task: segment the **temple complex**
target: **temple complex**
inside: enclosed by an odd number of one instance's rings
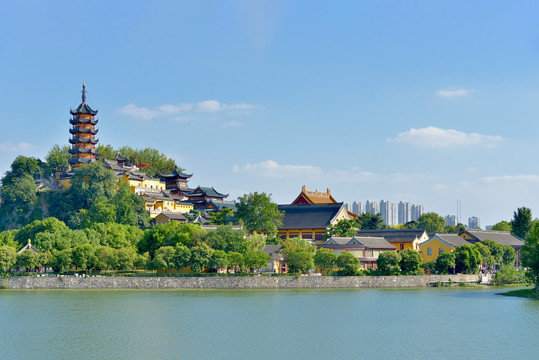
[[[83,82],[82,97],[82,103],[74,110],[69,110],[73,118],[69,120],[72,127],[69,131],[72,136],[72,138],[68,140],[72,147],[69,151],[71,155],[69,162],[73,168],[76,168],[83,164],[94,162],[96,158],[96,149],[95,147],[98,141],[95,137],[98,131],[95,127],[98,121],[95,117],[98,111],[91,108],[86,102],[86,92],[85,85]]]

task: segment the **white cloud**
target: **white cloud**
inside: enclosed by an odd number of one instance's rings
[[[467,133],[451,129],[443,129],[435,127],[427,127],[425,128],[417,129],[413,128],[407,131],[399,133],[396,138],[388,138],[387,141],[405,143],[423,147],[440,148],[470,146],[478,146],[493,147],[503,140],[502,136],[485,135],[474,133]]]
[[[249,164],[242,166],[234,165],[233,170],[234,173],[250,173],[265,177],[278,178],[282,178],[303,175],[314,175],[321,174],[322,170],[317,167],[306,165],[281,165],[271,159],[266,161],[254,164]]]
[[[482,180],[489,183],[500,182],[539,182],[539,175],[507,175],[503,176],[495,176],[483,177]]]
[[[254,108],[254,106],[249,104],[242,103],[236,104],[222,104],[216,100],[206,100],[196,104],[196,110],[204,112],[214,112],[230,110],[248,110]]]
[[[436,94],[437,95],[441,97],[448,98],[454,98],[463,97],[468,95],[470,94],[475,90],[469,89],[443,89],[437,91]]]
[[[23,142],[16,144],[15,144],[11,142],[2,142],[4,143],[0,143],[0,151],[16,153],[17,152],[24,152],[29,151],[35,148],[35,146],[34,145],[29,143]]]
[[[170,104],[159,105],[156,109],[151,109],[144,107],[140,107],[135,104],[129,104],[117,110],[117,112],[134,118],[149,120],[160,117],[169,118],[175,121],[183,121],[197,119],[193,116],[186,116],[183,114],[189,114],[194,111],[201,112],[212,113],[228,111],[243,111],[252,109],[256,106],[249,104],[242,103],[234,104],[223,104],[216,100],[206,100],[195,104],[193,103],[181,103],[176,105]]]

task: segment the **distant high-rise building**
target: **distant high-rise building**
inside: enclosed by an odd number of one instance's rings
[[[398,205],[398,224],[404,224],[410,221],[411,221],[412,215],[412,204],[408,202],[406,202],[400,201]]]
[[[445,224],[449,226],[456,226],[457,224],[457,217],[454,215],[448,215],[444,218],[445,220]]]
[[[349,203],[344,203],[344,208],[345,206],[346,210],[351,211],[351,208]]]
[[[365,208],[365,212],[369,212],[372,214],[376,214],[380,212],[379,209],[379,204],[375,201],[367,200],[366,203]]]
[[[470,229],[474,229],[479,228],[480,230],[480,219],[477,217],[473,216],[468,218],[468,225]]]
[[[414,204],[412,205],[411,214],[412,212],[411,221],[417,221],[420,216],[423,215],[424,211],[424,209],[422,205],[416,205]]]
[[[386,225],[391,226],[395,225],[396,211],[396,206],[391,201],[381,200],[380,203],[380,211],[382,215],[382,218],[386,224]]]
[[[353,213],[361,215],[362,214],[365,212],[364,204],[363,204],[360,202],[354,201],[352,204],[352,211]]]

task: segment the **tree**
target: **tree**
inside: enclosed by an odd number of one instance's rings
[[[510,232],[512,231],[512,227],[510,222],[506,221],[501,221],[497,223],[490,229],[493,231],[501,231]]]
[[[14,248],[10,246],[4,245],[0,247],[0,271],[7,271],[11,269],[15,264],[17,259],[17,254]]]
[[[176,249],[171,246],[163,246],[155,251],[155,255],[152,261],[152,265],[154,269],[164,269],[167,274],[167,269],[175,267],[174,261],[176,253]]]
[[[226,269],[228,265],[228,258],[226,252],[222,250],[216,250],[213,254],[210,261],[210,265],[212,268],[216,268],[217,270],[222,269]]]
[[[333,236],[342,237],[350,237],[354,236],[357,232],[359,227],[356,220],[351,220],[343,219],[339,221],[334,225],[331,225],[326,231],[325,238],[327,239]]]
[[[480,252],[482,259],[483,264],[489,267],[490,267],[495,264],[495,260],[490,251],[489,247],[481,242],[478,242],[472,245]]]
[[[358,225],[361,230],[375,230],[384,229],[387,227],[382,217],[382,213],[372,214],[369,211],[359,216],[357,220]]]
[[[19,156],[12,162],[10,171],[7,171],[4,176],[1,180],[2,187],[6,185],[11,183],[14,179],[22,177],[25,175],[29,175],[33,178],[37,178],[43,169],[43,163],[41,160],[31,157]]]
[[[383,274],[388,275],[394,275],[399,274],[400,270],[400,264],[401,256],[398,252],[394,251],[385,251],[387,252],[382,252],[379,256],[377,260],[377,267]]]
[[[45,158],[46,164],[44,175],[49,176],[54,173],[54,172],[57,167],[68,166],[68,161],[70,157],[69,150],[69,146],[65,145],[61,147],[56,144],[48,153]]]
[[[38,198],[37,193],[37,187],[34,178],[28,174],[24,174],[15,178],[14,178],[8,183],[3,185],[1,193],[3,201],[7,204],[22,205],[28,207],[36,204]]]
[[[94,229],[99,240],[100,245],[105,246],[109,246],[116,249],[127,247],[136,246],[143,237],[145,233],[136,226],[118,224],[118,223],[111,222],[109,223],[96,223],[92,224],[87,233]]]
[[[217,225],[226,225],[230,223],[234,215],[233,209],[227,208],[226,208],[219,211],[211,213],[210,216],[210,224]]]
[[[95,253],[95,248],[90,244],[83,244],[75,247],[72,254],[73,264],[79,268],[85,270],[91,269],[95,264],[97,260]]]
[[[191,269],[196,273],[201,273],[204,269],[208,267],[211,258],[214,252],[214,250],[204,243],[201,243],[191,248],[191,257],[190,261]]]
[[[150,256],[154,255],[156,249],[163,246],[176,246],[177,244],[181,244],[190,247],[194,244],[202,241],[202,240],[206,235],[206,233],[199,224],[184,224],[173,221],[166,224],[161,224],[156,226],[149,230],[146,230],[142,238],[137,245],[140,253],[149,252]]]
[[[244,255],[244,265],[250,269],[254,269],[253,270],[268,266],[268,260],[270,259],[270,255],[264,252],[257,250],[249,250]]]
[[[344,251],[336,258],[336,263],[339,268],[343,269],[346,275],[357,275],[359,266],[360,266],[360,261],[353,255],[349,252],[348,251]]]
[[[262,251],[264,248],[266,244],[266,236],[265,236],[261,234],[253,233],[247,238],[243,239],[242,250],[243,254],[244,253],[248,251]]]
[[[175,247],[175,252],[176,250],[173,260],[175,270],[176,269],[181,271],[184,267],[188,266],[191,258],[191,250],[186,246],[179,244],[178,243]]]
[[[460,273],[471,274],[476,273],[480,264],[481,264],[482,260],[480,252],[475,247],[466,244],[456,247],[454,251],[455,255],[455,265],[456,271]]]
[[[26,250],[21,253],[17,255],[16,264],[17,268],[26,268],[26,270],[32,270],[37,268],[39,264],[38,261],[37,254],[29,250]]]
[[[129,185],[125,182],[119,181],[117,190],[112,199],[108,202],[110,207],[115,210],[114,219],[119,224],[131,225],[139,227],[147,226],[149,222],[144,200],[138,195],[131,193]]]
[[[430,234],[440,233],[444,231],[445,222],[444,218],[437,214],[433,212],[429,212],[422,215],[418,218],[418,228],[424,229]]]
[[[325,248],[321,248],[316,251],[314,258],[315,265],[323,270],[327,270],[332,268],[336,263],[337,259],[337,255],[330,249]]]
[[[399,263],[401,270],[404,274],[411,275],[415,275],[419,274],[419,267],[422,262],[422,258],[419,252],[412,249],[406,249],[400,252],[401,258]]]
[[[20,246],[20,245],[15,239],[15,235],[17,232],[17,230],[5,230],[7,231],[0,232],[0,246],[8,246],[13,247],[16,251]]]
[[[233,230],[231,226],[222,225],[217,227],[217,229],[209,232],[207,234],[204,241],[211,247],[216,250],[224,250],[225,252],[234,251],[240,251],[244,243],[244,237],[245,233],[243,231]]]
[[[246,229],[250,232],[266,232],[270,235],[274,236],[277,232],[278,227],[282,224],[282,220],[284,216],[284,212],[278,210],[277,204],[271,202],[271,195],[256,192],[254,193],[246,194],[238,198],[236,217],[242,220]]]
[[[116,250],[116,266],[118,270],[132,270],[137,259],[137,254],[132,247],[124,247]]]
[[[101,246],[96,249],[96,259],[95,268],[102,270],[109,270],[115,267],[117,263],[117,254],[114,248],[107,246]]]
[[[503,254],[504,250],[502,245],[493,241],[489,239],[484,240],[480,242],[482,243],[488,247],[491,255],[491,259],[487,259],[493,263],[489,265],[496,264],[501,265],[503,262]]]
[[[73,196],[77,209],[89,209],[95,203],[104,198],[105,200],[110,199],[114,196],[118,185],[118,181],[113,171],[109,169],[105,169],[100,163],[93,163],[81,166],[74,171],[74,174],[71,179],[71,186],[67,192]]]
[[[283,247],[280,251],[284,256],[287,264],[293,273],[297,272],[308,271],[314,267],[314,255],[316,250],[316,246],[299,237],[297,238],[286,239],[283,243]]]
[[[69,269],[73,263],[72,254],[72,249],[66,249],[59,251],[54,249],[52,253],[53,257],[52,266],[55,272],[63,272]]]
[[[449,274],[450,269],[455,269],[456,264],[455,263],[455,254],[452,252],[444,252],[438,256],[434,265],[434,269],[440,274],[444,275]]]
[[[508,245],[504,245],[502,246],[503,250],[503,257],[502,255],[503,260],[503,264],[506,265],[514,266],[517,258],[515,251],[515,250],[512,246]]]
[[[517,209],[514,213],[513,219],[511,220],[512,232],[515,235],[521,238],[521,239],[525,239],[532,226],[532,213],[530,208],[522,207]]]
[[[50,217],[43,220],[36,220],[20,229],[20,230],[15,233],[14,240],[16,241],[21,245],[26,245],[29,238],[30,239],[35,239],[38,233],[53,233],[59,231],[65,230],[69,230],[65,223],[53,217]],[[37,249],[41,251],[48,250],[41,246],[40,241],[34,241],[34,245]]]
[[[229,252],[227,255],[229,266],[230,268],[234,269],[234,271],[239,268],[240,270],[244,265],[244,257],[241,253],[235,252]]]
[[[539,296],[539,221],[533,221],[532,227],[527,238],[526,238],[524,246],[522,248],[522,256],[521,258],[523,267],[527,269],[527,275],[532,281],[535,285],[535,291],[537,296]]]

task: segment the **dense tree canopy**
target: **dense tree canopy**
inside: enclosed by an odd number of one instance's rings
[[[360,227],[356,220],[351,219],[351,220],[342,219],[335,224],[329,226],[326,230],[325,239],[329,238],[333,236],[344,237],[351,237],[355,235]]]
[[[521,238],[525,239],[532,226],[532,213],[530,208],[522,207],[517,209],[514,214],[512,221],[511,220],[512,233]]]
[[[511,232],[512,230],[512,226],[510,222],[506,221],[501,221],[497,223],[490,229],[493,231],[504,231]]]
[[[372,214],[370,212],[366,212],[358,217],[357,222],[361,230],[376,230],[388,228],[382,218],[382,213]]]
[[[456,247],[454,252],[455,254],[455,266],[458,273],[472,274],[477,272],[482,260],[481,254],[478,249],[470,245],[465,244],[460,246]]]
[[[394,251],[387,251],[380,254],[377,260],[377,267],[383,274],[390,275],[395,275],[400,273],[400,266],[401,256],[398,252]]]
[[[254,193],[246,194],[238,198],[236,217],[242,220],[245,227],[249,232],[266,232],[270,235],[275,235],[277,232],[278,226],[282,225],[283,212],[278,210],[277,204],[273,203],[271,200],[271,195],[256,192]]]
[[[433,212],[429,212],[422,215],[418,218],[418,223],[417,228],[426,230],[428,234],[443,233],[445,224],[444,218],[437,214]]]
[[[526,236],[525,244],[522,248],[522,256],[521,258],[523,267],[527,268],[527,273],[530,278],[535,284],[535,289],[538,296],[539,296],[539,220],[534,220],[532,226],[527,237]]]
[[[420,273],[419,267],[422,262],[422,258],[419,252],[412,249],[406,249],[400,252],[401,258],[399,263],[401,270],[404,274],[411,275],[415,275]]]

